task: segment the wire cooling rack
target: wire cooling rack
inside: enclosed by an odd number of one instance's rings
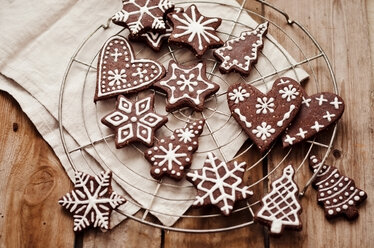
[[[270,74],[263,74],[255,65],[254,69],[260,77],[251,81],[241,78],[246,83],[256,85],[262,84],[266,85],[265,80],[289,70],[295,71],[297,67],[303,67],[310,75],[309,81],[314,81],[316,91],[319,92],[320,78],[315,72],[316,66],[325,67],[324,79],[327,79],[330,90],[339,93],[334,73],[328,58],[316,40],[303,26],[289,17],[287,13],[263,0],[255,0],[263,5],[280,17],[278,23],[244,7],[248,0],[244,0],[241,5],[226,4],[203,1],[193,1],[194,4],[218,4],[223,8],[236,9],[237,15],[232,19],[222,19],[223,23],[229,23],[232,27],[231,32],[222,33],[228,38],[236,37],[233,32],[236,26],[240,25],[249,30],[254,29],[239,21],[242,14],[247,14],[258,19],[262,22],[269,21],[269,30],[279,32],[291,45],[292,49],[286,48],[291,54],[295,53],[299,54],[299,62],[291,63],[285,68],[276,70]],[[180,219],[175,226],[166,226],[148,214],[155,211],[151,209],[152,205],[145,207],[134,201],[132,203],[142,209],[143,214],[140,218],[117,210],[122,214],[142,223],[172,231],[202,233],[226,231],[248,226],[253,224],[254,208],[259,206],[262,195],[256,200],[250,199],[237,204],[232,213],[232,217],[224,217],[214,209],[192,210],[180,216],[174,216],[162,211],[156,214],[175,217]],[[89,147],[94,148],[98,144],[104,142],[109,146],[108,140],[113,139],[114,135],[102,135],[101,139],[91,140],[86,144],[74,147],[66,140],[63,124],[65,115],[63,109],[66,97],[64,93],[69,86],[67,79],[76,65],[84,66],[86,70],[86,75],[83,82],[74,82],[86,85],[89,72],[95,72],[98,52],[90,54],[85,50],[88,43],[95,42],[95,35],[99,32],[110,32],[112,36],[117,33],[112,30],[110,18],[107,23],[100,26],[89,35],[78,48],[69,63],[62,82],[60,93],[58,118],[62,144],[68,160],[73,170],[76,170],[75,158],[71,155],[75,152],[80,152],[84,159],[84,150]],[[317,142],[315,138],[306,142],[302,147],[288,148],[283,151],[284,155],[280,160],[275,162],[275,166],[268,172],[267,159],[270,153],[275,152],[274,146],[258,159],[251,164],[247,164],[247,173],[261,166],[265,167],[263,176],[256,178],[249,184],[251,188],[261,184],[266,191],[268,179],[272,174],[286,166],[285,161],[293,157],[297,153],[303,153],[303,159],[296,167],[296,176],[304,166],[311,152],[314,147],[320,148],[324,153],[322,165],[331,151],[337,128],[336,124],[324,138],[324,142]],[[207,123],[205,127],[214,142],[212,150],[216,150],[227,163],[227,159],[221,149],[241,135],[241,131],[224,144],[219,144],[215,135],[216,131]],[[218,64],[213,57],[204,57],[203,60],[212,64],[211,68],[207,73],[208,77],[229,85],[216,68]],[[171,59],[178,61],[178,49],[170,46],[159,55],[158,60],[165,62]],[[310,55],[305,52],[303,46],[294,39],[292,34],[303,35],[307,40],[309,46],[313,46],[314,54]],[[208,119],[214,114],[224,115],[227,120],[224,124],[233,119],[231,115],[221,112],[216,108],[205,107],[210,111],[210,115],[203,111],[200,118]],[[246,142],[247,144],[234,159],[244,156],[248,156],[252,153],[259,153],[253,144]],[[169,114],[183,122],[187,122],[193,119],[192,114],[188,115],[183,109]],[[202,228],[192,228],[177,224],[187,220],[188,218],[201,223]],[[100,122],[101,116],[87,116],[82,107],[82,117],[87,121],[93,121],[103,128]],[[300,197],[303,197],[307,189],[317,174],[318,170],[300,188]],[[166,197],[157,195],[160,185],[172,187],[178,186],[164,183],[160,179],[155,190],[151,194],[154,199]],[[218,97],[226,97],[224,91],[211,97],[206,101],[217,101]],[[187,7],[192,2],[176,3],[176,7]],[[130,185],[146,195],[151,193],[142,190],[140,186]],[[177,199],[176,201],[190,201],[193,199]],[[160,92],[153,91],[154,95],[164,95]],[[134,146],[139,152],[143,152],[141,148]],[[271,66],[273,62],[266,58]],[[116,175],[120,180],[122,175]],[[119,33],[127,32],[123,29]],[[289,28],[293,29],[290,35]],[[200,151],[205,153],[211,150]],[[124,160],[122,165],[127,166]],[[79,57],[89,58],[84,60]],[[262,52],[259,56],[265,56]],[[80,102],[83,106],[83,98]],[[85,126],[85,132],[89,132]],[[283,50],[277,48],[284,54]]]

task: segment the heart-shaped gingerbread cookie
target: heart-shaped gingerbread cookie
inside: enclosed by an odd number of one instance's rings
[[[165,68],[157,62],[147,59],[135,59],[133,50],[126,38],[117,35],[110,38],[104,45],[99,54],[97,70],[97,82],[95,100],[96,101],[112,97],[121,94],[137,92],[149,87],[156,81],[164,76],[165,72]]]
[[[293,145],[309,138],[321,131],[325,129],[330,125],[337,121],[341,116],[344,110],[344,103],[343,99],[339,96],[335,94],[327,92],[318,93],[308,97],[304,91],[302,92],[303,96],[302,104],[298,114],[295,118],[282,136],[283,147],[287,147]]]
[[[233,116],[243,129],[262,152],[266,151],[277,137],[283,132],[295,116],[300,108],[302,100],[302,95],[301,86],[294,80],[283,76],[275,81],[271,90],[266,94],[264,94],[252,86],[244,83],[235,84],[230,86],[227,93],[228,104]]]

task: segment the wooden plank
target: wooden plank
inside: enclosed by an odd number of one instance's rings
[[[300,22],[314,35],[329,57],[336,75],[341,95],[346,101],[346,111],[338,126],[338,134],[334,145],[334,149],[327,162],[338,167],[342,173],[355,179],[357,186],[367,191],[369,196],[373,189],[373,167],[369,166],[373,160],[373,121],[374,117],[373,104],[374,85],[371,70],[368,36],[368,29],[365,8],[365,1],[351,1],[347,0],[339,1],[294,1],[273,0],[273,4],[287,11],[291,18]],[[313,189],[309,189],[305,197],[301,200],[303,211],[301,218],[303,222],[303,229],[300,233],[288,232],[278,239],[270,238],[270,247],[277,247],[305,247],[355,247],[360,246],[369,248],[374,241],[367,224],[373,222],[374,218],[369,215],[370,199],[360,207],[360,218],[350,223],[342,218],[332,221],[327,221],[324,216],[323,211],[316,203],[316,193]],[[312,64],[316,69],[316,77],[319,81],[319,90],[332,90],[323,61],[318,60]],[[292,154],[292,158],[285,162],[285,165],[289,163],[298,164],[302,159],[308,146],[298,146]],[[298,185],[302,187],[311,175],[307,165],[301,169],[296,178]],[[279,162],[283,155],[282,149],[278,147],[269,158],[269,167],[270,171]],[[312,46],[307,45],[304,38],[295,36],[296,40],[301,43],[304,51],[310,54],[314,52]],[[306,85],[307,92],[316,92],[316,81],[312,78]],[[317,141],[327,142],[331,131],[318,136]],[[269,9],[265,9],[265,13],[272,19],[284,18],[273,14]],[[316,153],[325,153],[324,148],[312,149]],[[280,168],[271,179],[272,181],[281,174]],[[291,47],[285,45],[288,51],[292,51]],[[294,26],[287,29],[291,33]]]
[[[72,218],[61,209],[57,202],[59,198],[71,189],[71,183],[62,167],[50,148],[37,132],[29,120],[14,100],[7,94],[1,91],[0,96],[0,181],[0,226],[0,247],[72,247],[74,243],[74,234],[72,228]]]
[[[139,247],[156,248],[161,247],[161,229],[152,227],[145,225],[133,220],[129,219],[109,231],[105,232],[98,231],[92,229],[84,233],[83,242],[83,247],[85,248],[98,247],[102,248],[109,247],[107,248],[116,247],[123,247],[134,248]]]

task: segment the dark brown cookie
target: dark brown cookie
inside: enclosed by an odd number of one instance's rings
[[[173,30],[172,24],[171,24],[169,20],[165,20],[166,27],[165,32],[160,33],[160,32],[153,31],[149,31],[145,33],[139,35],[133,36],[135,35],[130,35],[129,38],[131,41],[135,41],[137,42],[139,41],[144,42],[155,51],[160,51],[161,47],[165,40],[167,40],[170,36]],[[175,8],[173,12],[178,13],[183,12],[183,8]]]
[[[255,216],[255,220],[270,227],[270,234],[277,235],[281,235],[281,234],[285,228],[297,230],[301,230],[302,226],[301,220],[299,219],[302,209],[298,199],[298,195],[299,189],[293,179],[294,175],[294,170],[292,165],[288,165],[283,171],[283,175],[271,184],[272,188],[271,192],[266,195],[262,198],[261,205],[262,206]]]
[[[176,44],[189,47],[194,52],[196,56],[201,57],[209,48],[213,48],[221,46],[223,42],[217,35],[216,30],[220,25],[222,20],[216,17],[212,18],[204,16],[200,13],[195,5],[191,5],[185,12],[179,13],[172,13],[168,14],[169,19],[171,20],[174,28],[168,42]]]
[[[131,46],[125,37],[117,35],[110,38],[104,45],[99,54],[97,70],[97,83],[95,97],[95,101],[104,99],[119,95],[120,94],[126,94],[140,91],[152,85],[157,80],[163,77],[165,73],[164,67],[160,64],[154,61],[147,59],[135,59],[135,57]]]
[[[321,131],[325,129],[332,124],[336,122],[340,118],[343,113],[344,109],[344,103],[343,99],[339,96],[335,94],[326,92],[319,93],[309,96],[303,91],[303,98],[302,105],[298,114],[294,119],[291,124],[286,130],[284,134],[282,135],[283,147],[285,147],[296,144],[311,137]]]
[[[174,179],[179,180],[183,178],[184,174],[184,170],[190,166],[192,162],[192,155],[198,148],[198,139],[203,130],[205,122],[203,119],[189,124],[184,128],[176,129],[170,137],[160,139],[153,147],[145,151],[144,154],[145,158],[152,164],[151,174],[154,179],[161,179],[165,175],[167,175]]]
[[[187,66],[180,65],[172,60],[169,63],[169,68],[166,77],[159,81],[155,82],[153,86],[167,93],[167,101],[166,110],[169,112],[185,107],[191,107],[198,111],[202,111],[204,107],[204,103],[205,99],[215,93],[220,89],[219,85],[209,80],[206,75],[206,68],[205,63],[201,62],[195,65]]]
[[[118,25],[123,26],[129,29],[132,35],[137,35],[151,30],[156,31],[165,31],[166,27],[164,20],[167,13],[173,10],[174,4],[168,0],[123,0],[122,2],[123,6],[121,10],[115,14],[112,18],[112,22]]]
[[[297,82],[290,78],[283,77],[276,80],[273,85],[272,89],[266,94],[264,94],[251,85],[240,83],[229,86],[227,95],[229,107],[233,116],[243,129],[262,152],[268,149],[273,142],[286,128],[298,112],[302,100],[301,87]]]
[[[116,108],[114,111],[102,118],[102,123],[115,131],[115,142],[117,149],[125,146],[131,142],[139,141],[147,146],[152,146],[154,142],[154,135],[155,131],[168,121],[167,117],[158,115],[153,110],[154,94],[136,101],[132,101],[121,95],[117,97]]]
[[[221,63],[219,67],[221,73],[228,73],[232,71],[236,71],[245,76],[249,75],[253,65],[257,63],[258,56],[263,47],[264,42],[264,38],[267,32],[268,26],[268,21],[257,26],[256,30],[242,32],[238,38],[231,39],[225,42],[224,47],[219,48],[214,51],[214,55]]]
[[[219,160],[213,153],[209,152],[206,160],[202,168],[202,169],[187,173],[187,178],[197,189],[197,195],[193,204],[194,206],[213,205],[219,207],[223,215],[229,215],[233,209],[234,204],[238,200],[245,199],[253,195],[253,192],[243,183],[242,178],[245,171],[246,163],[244,162],[239,163],[236,161],[224,162]]]
[[[339,216],[344,216],[350,220],[357,218],[359,214],[357,207],[360,204],[367,198],[366,192],[356,187],[355,183],[352,179],[340,174],[339,170],[335,167],[323,164],[314,181],[313,182],[313,187],[318,191],[318,195],[317,199],[319,204],[324,207],[324,210],[326,218],[333,218]],[[315,173],[321,164],[321,160],[314,155],[310,157],[309,164],[311,168]]]
[[[112,210],[126,202],[124,198],[113,191],[111,186],[112,172],[108,171],[102,172],[98,175],[94,177],[79,171],[75,172],[75,178],[74,189],[61,198],[58,202],[66,209],[73,213],[74,221],[74,231],[81,231],[91,226],[109,230],[110,225],[110,217]]]

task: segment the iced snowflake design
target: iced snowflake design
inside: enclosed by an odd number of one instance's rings
[[[178,64],[174,61],[170,61],[168,72],[165,78],[155,83],[154,86],[166,91],[168,97],[166,109],[168,112],[178,109],[187,105],[194,108],[199,111],[203,110],[205,98],[213,94],[218,91],[219,85],[209,80],[206,76],[206,68],[204,63],[199,63],[194,66],[183,66]]]
[[[176,129],[171,136],[161,139],[151,148],[144,152],[144,156],[152,164],[151,175],[156,179],[161,179],[165,173],[172,178],[178,180],[183,178],[185,168],[190,167],[192,160],[192,154],[198,149],[198,138],[202,132],[204,124],[204,120],[199,120],[187,125],[185,128]]]
[[[146,42],[153,50],[158,51],[160,50],[162,45],[163,41],[169,38],[173,30],[173,28],[169,20],[165,21],[166,28],[165,33],[161,33],[153,31],[150,31],[140,35],[141,36],[130,36],[130,39],[135,41],[140,40],[145,40]],[[176,8],[175,7],[174,12],[179,13],[183,11],[183,8]]]
[[[267,114],[268,112],[273,113],[274,111],[275,104],[274,103],[274,99],[273,97],[267,98],[269,97],[261,97],[263,98],[258,97],[257,99],[257,103],[255,106],[257,110],[256,109],[256,114],[258,114],[262,113],[263,114]]]
[[[229,97],[229,99],[235,103],[236,104],[245,100],[245,98],[249,98],[250,94],[241,86],[238,86],[240,87],[234,89],[230,92],[228,93]]]
[[[295,97],[299,95],[299,93],[295,87],[293,85],[289,84],[289,85],[284,87],[283,89],[279,90],[279,94],[280,93],[282,98],[287,100],[287,102],[291,102],[289,101],[293,100],[297,98]],[[287,83],[289,81],[287,81],[283,83]]]
[[[167,117],[159,115],[153,112],[153,108],[154,96],[152,95],[134,102],[121,95],[117,98],[116,106],[116,110],[106,116],[102,119],[102,123],[115,130],[115,139],[117,148],[121,148],[131,142],[139,141],[148,146],[152,145],[155,130],[157,129],[167,122]]]
[[[221,23],[221,18],[209,18],[202,15],[200,13],[195,5],[191,5],[184,13],[177,13],[169,14],[169,17],[173,23],[174,29],[171,35],[169,40],[172,41],[185,43],[192,47],[198,56],[202,56],[209,47],[218,46],[224,43],[222,41],[216,34],[216,30]]]
[[[120,70],[116,69],[114,71],[110,70],[108,72],[108,78],[109,82],[108,85],[111,86],[117,85],[121,85],[121,84],[126,82],[126,77],[127,77],[125,68]]]
[[[96,178],[82,172],[75,172],[75,179],[74,190],[62,197],[58,202],[66,209],[73,213],[74,221],[74,231],[81,231],[89,226],[98,227],[105,229],[109,229],[109,220],[111,211],[126,202],[123,197],[112,191],[111,182],[112,173],[109,171],[105,172],[101,172]]]
[[[180,129],[180,130],[177,135],[177,136],[179,139],[179,141],[182,141],[184,143],[190,142],[193,140],[191,139],[195,137],[194,130],[192,129],[187,128],[183,129]]]
[[[164,14],[174,8],[174,5],[168,0],[123,0],[123,5],[122,10],[116,13],[112,18],[113,22],[119,25],[128,27],[130,29],[132,36],[140,33],[147,29],[160,30],[166,30],[166,25],[163,19]]]
[[[236,161],[231,161],[227,163],[220,161],[213,153],[209,152],[206,160],[202,169],[196,170],[187,174],[187,179],[192,182],[197,189],[197,195],[193,204],[193,205],[198,206],[206,205],[210,204],[215,205],[220,208],[221,212],[225,215],[229,215],[233,209],[233,206],[236,201],[241,199],[245,199],[254,194],[250,191],[248,186],[244,186],[242,179],[245,171],[246,162],[239,163]]]
[[[252,133],[256,135],[256,137],[263,139],[261,140],[266,140],[268,138],[273,134],[275,133],[275,129],[270,126],[272,125],[268,125],[266,122],[262,122],[260,126],[257,126],[254,130],[253,128]]]

